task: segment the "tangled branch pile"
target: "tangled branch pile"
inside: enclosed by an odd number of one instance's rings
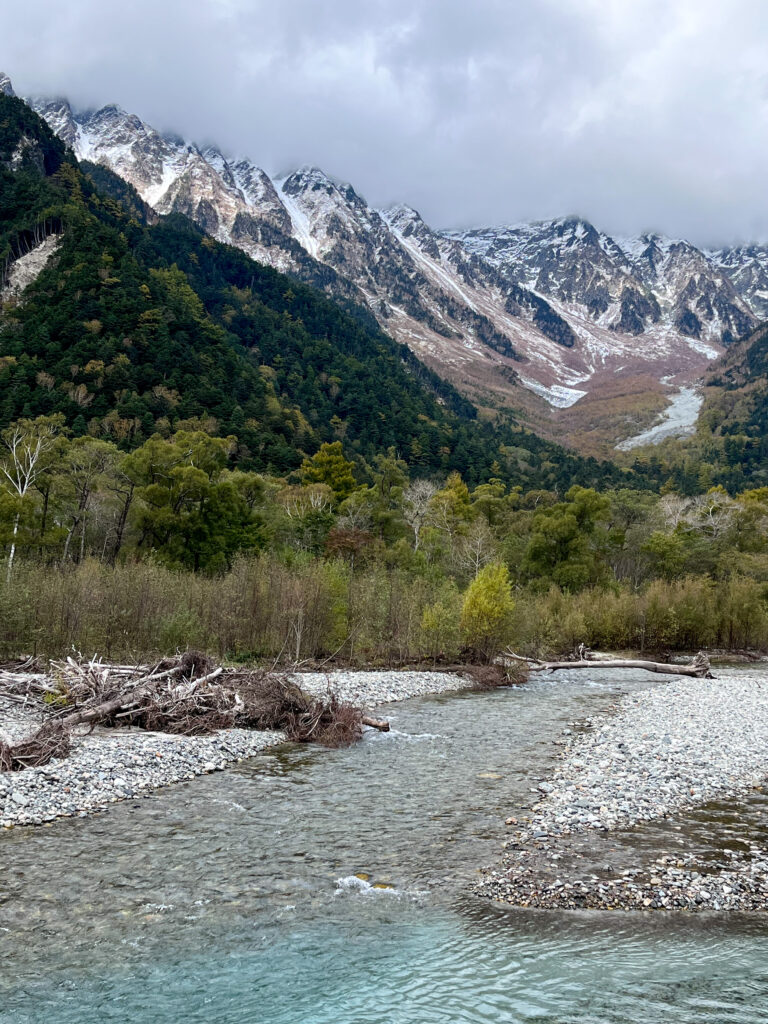
[[[30,736],[14,744],[10,744],[0,740],[0,771],[18,771],[43,765],[53,759],[67,756],[71,748],[70,731],[57,722],[47,722]]]
[[[0,695],[45,711],[46,721],[36,733],[15,744],[0,743],[0,772],[38,766],[68,753],[72,727],[85,724],[110,727],[131,726],[146,730],[196,736],[231,727],[283,731],[289,740],[339,747],[353,743],[361,737],[364,718],[359,709],[338,699],[329,689],[323,700],[308,694],[286,676],[263,671],[224,670],[200,652],[191,651],[153,666],[125,666],[73,660],[51,663],[51,675],[0,671]]]

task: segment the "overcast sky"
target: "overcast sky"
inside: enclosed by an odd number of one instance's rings
[[[768,238],[768,4],[763,0],[191,0],[66,0],[3,0],[0,68],[10,75],[18,93],[64,94],[81,107],[116,102],[153,125],[248,156],[272,173],[310,162],[350,182],[373,204],[407,201],[436,228],[493,224],[579,213],[615,234],[655,229],[703,244]]]

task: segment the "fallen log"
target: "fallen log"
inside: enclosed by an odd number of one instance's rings
[[[702,678],[713,678],[709,658],[701,651],[687,666],[633,659],[583,659],[572,661],[544,662],[534,658],[523,657],[509,650],[504,652],[503,657],[527,664],[529,671],[554,671],[580,668],[605,669],[638,669],[656,673]]]
[[[363,715],[361,719],[362,724],[383,732],[390,732],[390,723],[386,720],[375,719],[369,716]]]
[[[141,700],[155,692],[154,682],[141,685],[128,692],[101,704],[65,716],[58,719],[60,725],[69,728],[77,725],[95,723],[106,721],[117,712],[129,705],[133,707],[139,704]]]

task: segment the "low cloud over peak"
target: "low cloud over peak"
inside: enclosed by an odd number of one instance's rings
[[[251,157],[270,171],[311,163],[348,182],[377,205],[406,200],[436,226],[467,226],[555,216],[574,209],[611,233],[656,229],[704,244],[768,237],[768,208],[764,184],[768,171],[768,82],[764,64],[768,41],[768,9],[757,0],[678,0],[673,4],[652,0],[535,0],[522,6],[499,0],[381,0],[365,5],[346,0],[290,0],[282,6],[257,0],[157,0],[117,6],[82,0],[55,7],[41,0],[8,0],[4,13],[3,64],[19,94],[65,94],[81,108],[116,102],[156,126]]]

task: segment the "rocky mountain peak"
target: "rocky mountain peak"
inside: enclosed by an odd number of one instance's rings
[[[386,222],[403,240],[412,239],[418,243],[424,252],[428,253],[433,259],[440,259],[441,253],[438,241],[438,237],[424,221],[419,212],[409,205],[401,203],[392,206],[380,212],[382,217]]]
[[[565,244],[572,245],[599,245],[600,235],[596,228],[588,221],[577,215],[570,215],[551,222],[553,233],[558,237],[562,239]]]
[[[72,109],[68,101],[63,98],[40,99],[36,98],[29,101],[30,105],[46,120],[52,129],[68,146],[77,151],[77,142],[79,134],[79,129],[75,121]]]
[[[200,149],[200,154],[205,161],[229,184],[236,187],[230,163],[216,146],[209,145]]]
[[[321,258],[335,267],[349,259],[356,264],[365,249],[368,259],[376,246],[376,237],[387,231],[383,220],[349,184],[333,178],[317,167],[303,167],[284,178],[277,178],[274,182],[277,192],[291,219],[293,235],[313,257]],[[342,252],[342,247],[347,249],[346,257]]]
[[[415,209],[403,203],[378,212],[350,185],[309,164],[273,179],[247,157],[232,158],[213,145],[198,146],[168,134],[160,134],[136,116],[112,104],[87,114],[73,113],[66,101],[36,101],[36,107],[79,156],[106,164],[129,181],[158,213],[183,212],[220,240],[237,245],[256,258],[313,283],[348,301],[366,302],[383,327],[484,406],[519,404],[521,383],[553,405],[565,407],[627,374],[686,382],[697,379],[725,343],[746,333],[768,309],[768,249],[705,253],[689,243],[652,234],[616,239],[577,214],[525,224],[441,233],[433,230]]]
[[[339,182],[324,172],[320,167],[305,165],[290,173],[282,179],[282,189],[286,194],[295,195],[306,192],[323,192],[329,195],[339,192],[351,187],[346,183]]]
[[[11,80],[4,72],[0,72],[0,92],[10,96],[17,96],[13,88]]]
[[[329,201],[336,206],[354,208],[358,213],[368,209],[364,199],[356,193],[351,184],[332,177],[316,166],[304,166],[280,180],[280,191],[285,195],[303,199],[307,205],[316,208],[327,207]]]
[[[90,135],[98,137],[101,142],[113,145],[132,145],[144,138],[160,138],[160,136],[137,116],[129,113],[116,104],[111,104],[83,115],[80,120],[83,131]]]
[[[411,206],[404,203],[397,203],[380,211],[385,220],[392,226],[404,231],[422,226],[424,222],[419,212]]]

